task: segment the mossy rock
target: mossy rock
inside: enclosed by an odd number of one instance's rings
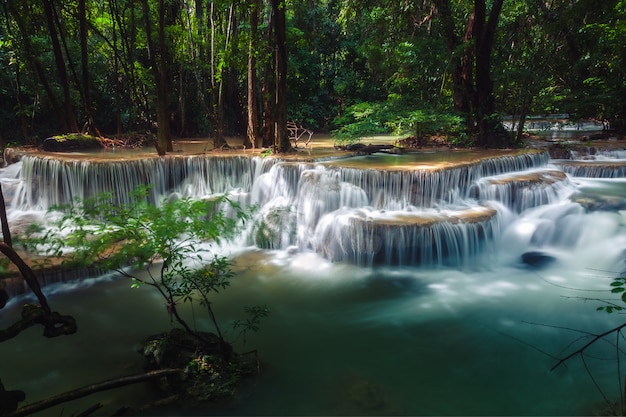
[[[66,135],[58,135],[46,138],[43,142],[42,147],[44,151],[53,152],[69,152],[81,150],[85,150],[102,149],[103,147],[100,141],[96,137],[83,134],[68,134]]]
[[[235,396],[238,386],[242,379],[257,374],[258,370],[255,357],[248,355],[240,355],[232,351],[232,347],[212,333],[198,332],[199,338],[181,329],[173,329],[169,332],[155,335],[145,341],[141,352],[147,360],[146,370],[173,368],[185,369],[183,374],[168,377],[159,381],[159,388],[167,395],[178,395],[188,406],[208,402],[219,402],[228,400]]]

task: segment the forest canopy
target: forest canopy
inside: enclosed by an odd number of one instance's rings
[[[40,144],[44,138],[58,133],[83,132],[113,136],[162,131],[164,143],[171,137],[212,137],[218,147],[230,135],[245,135],[253,147],[276,145],[276,136],[271,127],[291,120],[316,131],[338,131],[350,125],[354,134],[396,131],[407,124],[421,128],[423,121],[461,121],[479,145],[496,145],[501,138],[498,128],[503,115],[566,114],[573,118],[608,120],[613,128],[624,131],[626,111],[626,0],[561,0],[461,0],[317,0],[247,0],[243,1],[163,0],[0,0],[0,122],[0,140],[6,143]]]

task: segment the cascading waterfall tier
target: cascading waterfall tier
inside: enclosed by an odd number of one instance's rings
[[[13,208],[23,210],[46,210],[56,205],[68,204],[104,193],[111,193],[113,204],[127,204],[132,191],[141,185],[151,185],[151,203],[157,203],[163,198],[174,194],[186,197],[202,197],[220,193],[250,192],[254,180],[265,167],[274,163],[272,159],[250,158],[243,156],[172,156],[110,161],[102,160],[76,160],[27,155],[22,158],[21,178],[23,186],[16,192],[17,196]]]
[[[487,207],[477,206],[471,208],[452,210],[427,210],[419,212],[376,212],[360,209],[353,210],[341,209],[332,216],[327,216],[322,220],[317,233],[315,245],[317,251],[333,261],[348,261],[362,265],[384,264],[389,265],[419,265],[431,267],[447,266],[466,267],[475,262],[481,255],[491,253],[490,248],[499,232],[499,222],[496,209]]]
[[[564,172],[552,169],[548,170],[527,170],[520,173],[512,173],[478,179],[470,188],[469,197],[484,201],[497,201],[514,211],[518,213],[530,208],[552,203],[561,199],[561,194],[570,192],[570,180]]]
[[[617,161],[605,160],[600,159],[600,160],[555,161],[554,164],[568,174],[575,177],[600,178],[626,178],[626,161],[622,160]]]
[[[379,263],[393,265],[451,265],[464,266],[474,262],[498,238],[500,218],[498,210],[487,201],[493,198],[515,210],[545,201],[547,191],[563,181],[566,176],[544,171],[531,180],[531,174],[512,176],[508,180],[486,178],[545,167],[550,159],[548,153],[531,151],[497,155],[468,161],[442,164],[414,163],[411,155],[399,155],[395,166],[379,166],[376,155],[331,162],[303,162],[235,155],[231,156],[208,155],[153,157],[120,161],[59,159],[46,156],[28,155],[22,159],[19,185],[11,199],[10,210],[45,211],[56,205],[68,203],[107,192],[112,194],[113,203],[127,203],[132,191],[139,185],[152,184],[150,199],[155,203],[174,196],[202,198],[217,194],[229,194],[245,205],[257,205],[257,223],[248,231],[245,244],[253,244],[262,248],[312,250],[334,261],[345,261],[363,265]]]

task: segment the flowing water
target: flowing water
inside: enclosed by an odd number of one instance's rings
[[[225,192],[244,205],[257,205],[257,223],[224,251],[233,259],[236,275],[230,287],[214,299],[214,308],[224,324],[241,317],[242,306],[267,304],[271,310],[260,331],[234,343],[238,351],[257,349],[263,362],[262,374],[246,383],[237,398],[228,404],[201,408],[162,408],[149,411],[166,415],[586,415],[603,405],[596,383],[610,400],[619,400],[624,374],[616,361],[615,335],[591,349],[582,361],[578,357],[551,372],[558,359],[585,342],[586,332],[599,333],[622,323],[622,316],[595,311],[600,298],[611,298],[609,283],[625,269],[626,229],[626,179],[598,174],[598,166],[568,174],[566,161],[553,161],[544,153],[501,153],[484,156],[450,151],[434,155],[374,155],[335,161],[281,161],[269,158],[181,156],[114,161],[65,159],[30,156],[2,170],[0,179],[9,205],[9,220],[16,229],[32,221],[45,222],[46,211],[54,205],[112,190],[116,201],[125,202],[129,191],[140,184],[151,183],[154,202],[175,196],[203,197]],[[54,310],[76,317],[80,329],[76,335],[48,340],[35,327],[0,345],[0,375],[5,388],[25,390],[29,401],[105,379],[141,372],[142,358],[135,352],[140,340],[171,327],[161,299],[147,289],[130,290],[130,282],[111,274],[92,279],[51,283],[44,288]],[[146,384],[98,394],[41,414],[68,415],[101,401],[109,415],[119,404],[136,404],[156,398],[154,388]],[[18,287],[0,319],[3,328],[14,320],[26,296]],[[183,311],[198,329],[212,330],[197,307]],[[616,163],[621,153],[602,157]]]

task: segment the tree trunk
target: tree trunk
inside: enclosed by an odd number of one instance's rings
[[[112,46],[114,57],[115,92],[115,113],[116,135],[119,139],[122,135],[121,106],[121,87],[119,67],[120,67],[120,60],[117,42],[117,33],[116,26],[118,22],[117,11],[114,5],[116,3],[111,1],[109,3],[109,11],[113,17],[111,22],[112,26]]]
[[[69,80],[61,47],[57,34],[52,0],[44,0],[43,2],[45,14],[54,56],[60,84],[64,94],[66,116],[69,130],[73,132],[79,132],[80,130],[77,123],[71,99]]]
[[[465,114],[471,114],[471,103],[473,76],[473,50],[470,45],[473,23],[473,15],[469,20],[464,40],[456,35],[456,25],[449,0],[433,0],[438,13],[445,37],[448,50],[451,54],[451,70],[453,103],[455,111]]]
[[[218,148],[229,147],[224,137],[224,121],[225,93],[224,93],[227,76],[225,67],[221,65],[220,74],[220,81],[218,87],[217,112],[217,131],[214,140],[214,148]],[[234,4],[231,4],[226,27],[226,36],[224,48],[224,51],[227,51],[230,44],[234,19]]]
[[[86,7],[86,0],[79,0],[78,5],[79,25],[81,53],[82,90],[83,92],[84,109],[87,120],[87,125],[89,133],[94,135],[101,136],[101,135],[95,124],[93,117],[93,113],[91,103],[89,68],[88,53],[88,42]]]
[[[146,37],[157,90],[157,140],[155,146],[159,155],[163,155],[173,150],[169,125],[168,102],[168,83],[165,50],[165,13],[164,0],[158,0],[158,20],[157,29],[158,51],[155,51],[150,20],[148,0],[143,0],[142,2],[144,13],[146,32]]]
[[[248,56],[247,99],[248,108],[247,111],[247,119],[246,140],[243,144],[248,147],[256,148],[259,135],[258,128],[257,82],[256,62],[258,27],[260,0],[251,0],[250,15],[249,19],[250,27],[250,36]]]
[[[273,148],[275,143],[274,104],[274,82],[275,80],[273,76],[274,72],[273,61],[270,59],[266,59],[263,80],[261,90],[263,102],[263,119],[262,146],[265,148]],[[267,32],[267,44],[269,49],[273,44],[274,22],[274,17],[272,12],[268,13]]]
[[[501,138],[499,128],[501,124],[495,114],[495,100],[493,94],[493,83],[491,77],[491,56],[496,29],[504,0],[494,0],[488,19],[486,13],[486,0],[474,0],[474,9],[468,21],[463,41],[457,35],[450,0],[433,0],[438,12],[447,42],[448,49],[452,55],[452,85],[454,108],[466,116],[466,124],[468,131],[475,131],[476,126],[478,130],[477,145],[484,146],[496,146]]]
[[[502,138],[498,129],[501,125],[500,121],[495,112],[495,99],[493,93],[493,82],[491,78],[491,57],[496,30],[503,3],[503,0],[494,0],[488,20],[486,14],[486,7],[485,0],[475,0],[475,28],[476,62],[475,68],[476,80],[475,112],[479,130],[478,134],[477,145],[482,146],[496,146],[501,142]]]
[[[275,45],[275,76],[276,80],[275,93],[275,113],[274,117],[275,131],[275,146],[278,152],[282,153],[290,151],[292,148],[287,129],[287,103],[286,98],[287,94],[287,60],[288,58],[286,40],[286,16],[285,3],[278,0],[271,0],[272,9],[274,14],[275,29],[274,33]]]

